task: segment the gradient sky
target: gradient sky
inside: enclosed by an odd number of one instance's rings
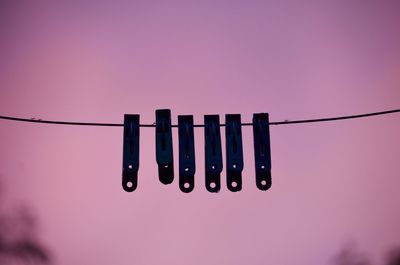
[[[97,1],[1,1],[0,6],[0,115],[60,120],[122,123],[124,113],[140,113],[142,123],[154,123],[155,108],[171,108],[175,124],[177,114],[194,114],[196,123],[202,123],[204,114],[242,113],[242,121],[249,122],[254,112],[269,112],[272,121],[327,117],[400,108],[400,1],[214,1]],[[0,121],[0,175],[5,181],[10,202],[30,205],[38,218],[41,239],[51,249],[59,265],[82,264],[110,265],[147,264],[280,264],[331,264],[332,257],[352,241],[378,265],[388,249],[400,245],[400,195],[399,191],[400,115],[392,115],[329,123],[277,126],[271,128],[273,183],[271,190],[262,193],[255,187],[251,128],[243,128],[245,164],[242,192],[229,193],[225,185],[219,194],[209,194],[204,187],[203,129],[195,130],[197,171],[195,191],[190,194],[180,192],[177,181],[167,187],[159,183],[155,158],[154,129],[141,128],[139,188],[133,193],[125,193],[121,188],[122,145],[122,128],[77,127]],[[177,168],[177,134],[174,130],[175,164]]]

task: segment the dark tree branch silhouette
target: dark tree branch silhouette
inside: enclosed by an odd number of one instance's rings
[[[4,198],[3,200],[4,191],[0,181],[0,202],[3,202],[3,205],[0,205],[0,264],[4,265],[19,264],[50,264],[51,260],[49,252],[39,241],[36,234],[36,220],[28,208],[24,207],[18,209],[17,211],[13,210],[7,210],[4,206]]]
[[[334,265],[373,265],[369,260],[368,256],[364,253],[358,251],[355,244],[351,244],[346,246],[334,257],[333,262]],[[389,253],[387,260],[382,264],[387,265],[400,265],[400,248],[393,248]]]

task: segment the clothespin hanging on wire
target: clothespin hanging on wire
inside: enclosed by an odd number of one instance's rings
[[[233,192],[240,191],[242,188],[242,181],[243,159],[242,137],[241,124],[241,114],[227,114],[226,117],[225,127],[226,141],[226,168],[227,186],[229,190]]]
[[[161,183],[166,184],[171,184],[174,178],[173,157],[172,133],[171,126],[171,111],[168,109],[160,109],[156,111],[156,159],[158,166],[159,179]]]
[[[194,129],[193,128],[193,115],[178,115],[178,125],[179,147],[179,186],[181,191],[187,193],[192,191],[194,187],[194,175],[196,170],[195,159]]]
[[[205,149],[205,173],[206,189],[210,192],[219,192],[221,186],[220,175],[223,169],[222,158],[221,141],[220,128],[219,115],[204,115]]]
[[[254,146],[255,167],[256,175],[256,183],[257,187],[261,190],[268,190],[271,186],[271,161],[270,140],[269,121],[269,117],[268,113],[253,114],[253,124]]]
[[[125,114],[124,119],[123,147],[123,173],[122,184],[124,191],[131,192],[135,190],[137,186],[137,181],[139,165],[139,136],[140,132],[139,123],[139,115]]]

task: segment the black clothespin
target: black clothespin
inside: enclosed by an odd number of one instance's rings
[[[179,184],[180,190],[186,193],[191,192],[194,187],[194,175],[196,170],[195,167],[195,151],[194,138],[193,119],[193,115],[178,115],[178,124],[179,146]]]
[[[269,121],[269,117],[268,113],[253,114],[253,123],[254,145],[255,163],[256,179],[256,183],[257,187],[261,190],[268,190],[271,186],[271,163],[270,140]]]
[[[222,161],[221,138],[220,132],[219,115],[204,115],[205,139],[205,159],[206,189],[210,192],[218,192],[220,189],[220,174],[223,168]]]
[[[243,156],[242,138],[241,123],[241,114],[228,114],[224,117],[226,117],[226,128],[225,126],[226,141],[227,179],[227,186],[229,190],[233,192],[240,191],[242,187]]]
[[[156,158],[158,166],[159,178],[161,183],[166,184],[172,183],[174,177],[173,162],[173,147],[172,143],[171,120],[171,111],[168,109],[160,109],[156,111]]]
[[[140,132],[139,127],[139,115],[125,114],[124,117],[124,123],[123,146],[123,163],[122,184],[124,191],[131,192],[135,190],[137,186],[137,178],[139,166],[139,136]]]

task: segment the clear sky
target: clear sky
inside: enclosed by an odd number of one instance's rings
[[[272,121],[327,117],[378,111],[400,107],[400,3],[395,1],[218,1],[66,1],[0,1],[0,115],[47,119],[122,123],[124,113],[140,114],[142,123],[154,123],[155,108],[171,108],[175,124],[178,114],[193,114],[197,123],[202,123],[204,114],[216,114],[241,113],[243,122],[250,122],[253,112],[269,112]],[[276,126],[271,128],[272,168],[273,186],[268,192],[261,192],[255,187],[252,128],[243,128],[244,161],[243,190],[238,193],[228,192],[225,184],[219,194],[209,194],[204,188],[204,138],[202,129],[196,129],[196,188],[190,195],[180,192],[177,181],[166,187],[158,181],[153,128],[141,128],[139,184],[135,193],[126,193],[121,188],[122,144],[122,128],[81,127],[19,123],[11,121],[0,121],[0,175],[5,181],[10,200],[30,205],[36,214],[42,240],[49,247],[60,265],[81,264],[109,265],[150,264],[248,264],[311,265],[331,264],[332,257],[350,242],[355,242],[377,265],[390,248],[400,245],[400,195],[399,191],[400,115],[391,115],[330,123]],[[174,130],[175,166],[178,166],[177,134]]]

